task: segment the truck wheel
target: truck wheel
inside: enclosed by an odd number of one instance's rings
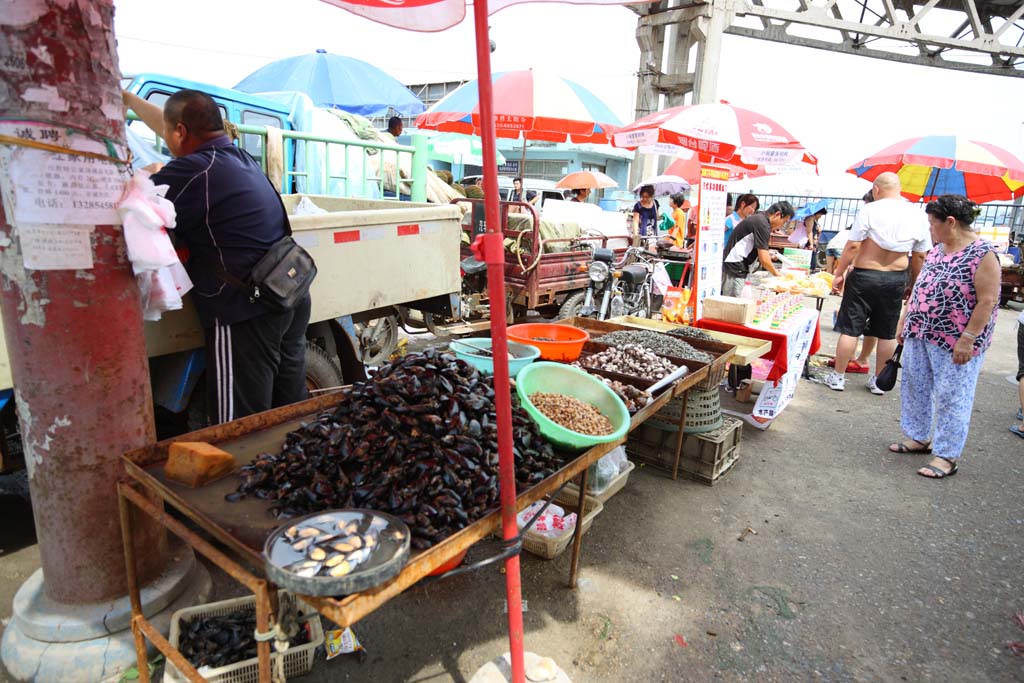
[[[355,324],[355,329],[359,343],[359,349],[360,359],[364,365],[377,365],[386,361],[397,348],[398,340],[398,323],[394,316],[387,316],[364,323]]]
[[[307,341],[305,348],[305,362],[306,384],[308,390],[325,389],[344,385],[344,380],[341,371],[337,365],[320,346]]]
[[[563,303],[559,310],[557,319],[565,319],[579,316],[585,300],[586,292],[578,292],[569,296]]]

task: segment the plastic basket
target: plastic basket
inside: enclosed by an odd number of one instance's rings
[[[272,662],[283,655],[286,679],[304,675],[312,671],[316,649],[324,643],[324,634],[319,615],[315,609],[300,601],[296,602],[301,624],[308,624],[310,639],[308,643],[290,648],[281,655],[277,654],[271,644]],[[195,606],[179,610],[172,615],[169,642],[176,650],[179,645],[181,623],[185,620],[197,616],[210,616],[227,615],[241,608],[251,608],[255,613],[255,596],[249,596]],[[203,669],[201,673],[209,683],[259,683],[257,657],[220,667]],[[168,660],[164,673],[164,681],[170,683],[187,683],[187,679]],[[288,591],[280,591],[278,595],[286,595]]]
[[[679,462],[678,474],[709,486],[713,485],[731,469],[738,460],[742,429],[742,421],[727,416],[719,429],[687,438]],[[631,434],[626,446],[629,456],[657,469],[670,473],[674,470],[676,445],[678,430],[672,431],[657,423],[647,421]]]
[[[684,426],[684,432],[688,434],[699,434],[713,431],[721,427],[723,423],[723,416],[721,411],[720,394],[717,385],[711,389],[699,389],[695,387],[688,392],[686,415]],[[679,419],[682,409],[682,396],[667,403],[654,417],[656,421],[671,431],[677,431]]]
[[[593,490],[588,487],[587,494],[589,496],[595,498],[603,504],[609,499],[624,488],[628,480],[630,474],[635,468],[635,464],[626,460],[626,468],[615,477],[601,490]],[[564,489],[565,493],[578,498],[579,488],[575,483],[568,483]]]
[[[574,534],[574,529],[565,531],[561,536],[553,537],[545,536],[531,530],[526,532],[523,539],[523,549],[545,559],[553,559],[566,550],[572,541]],[[576,520],[581,526],[581,533],[586,533],[592,524],[594,519],[603,510],[603,504],[595,497],[586,494],[584,498],[584,503],[582,520]],[[564,489],[552,501],[563,507],[575,509],[579,499],[578,491],[571,493]]]

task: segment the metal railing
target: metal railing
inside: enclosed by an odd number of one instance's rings
[[[1019,240],[1024,234],[1024,205],[1012,203],[988,203],[979,205],[981,213],[973,224],[978,227],[1003,226],[1009,227],[1012,235],[1016,235]],[[864,204],[861,198],[833,198],[833,203],[823,220],[819,222],[823,232],[834,232],[842,230],[852,225],[857,212]],[[807,204],[828,197],[796,195],[759,194],[760,206],[763,210],[777,201],[788,201],[797,209]]]
[[[372,141],[333,138],[298,131],[282,130],[281,134],[286,143],[281,162],[282,191],[289,192],[319,193],[342,197],[371,197],[371,188],[375,188],[381,197],[387,196],[384,173],[386,154],[394,158],[394,198],[400,198],[403,187],[408,187],[410,199],[415,202],[426,202],[427,164],[428,151],[426,136],[412,135],[412,145],[391,144]],[[239,133],[239,146],[251,153],[268,175],[267,142],[267,127],[245,124],[235,124]],[[403,155],[409,155],[411,178],[402,178],[400,171]],[[371,154],[379,155],[376,174],[371,173],[367,157]],[[167,154],[158,135],[154,140],[155,150]],[[139,120],[133,111],[128,113],[129,120]],[[318,151],[323,161],[317,160]]]

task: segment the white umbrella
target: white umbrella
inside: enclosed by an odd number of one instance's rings
[[[650,185],[654,187],[654,192],[655,196],[660,196],[671,195],[682,192],[686,192],[690,190],[691,186],[689,182],[680,176],[667,175],[659,175],[643,181],[633,189],[633,193],[639,193],[641,188],[645,185]]]

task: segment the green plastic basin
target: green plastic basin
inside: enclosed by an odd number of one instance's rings
[[[604,382],[577,368],[554,362],[535,362],[522,370],[516,380],[516,390],[523,407],[537,424],[541,432],[550,442],[565,449],[584,450],[596,445],[620,440],[626,436],[630,425],[630,416],[624,403]],[[612,422],[613,430],[611,434],[598,436],[584,434],[567,429],[542,414],[530,401],[529,396],[537,392],[561,394],[571,396],[594,406]]]

